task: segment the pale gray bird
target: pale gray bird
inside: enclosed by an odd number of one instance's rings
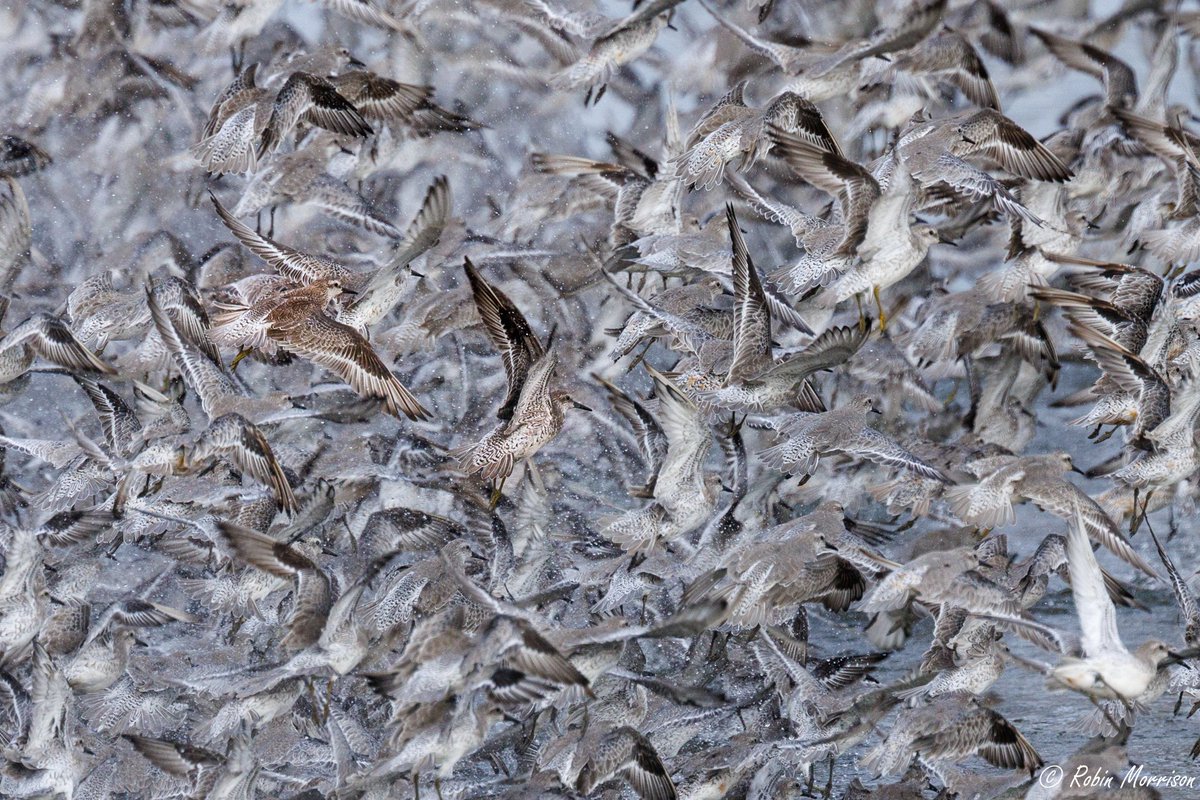
[[[907,470],[921,476],[949,483],[949,479],[940,471],[913,455],[891,439],[867,426],[868,416],[874,409],[874,401],[868,395],[859,395],[845,405],[827,412],[797,414],[775,427],[780,442],[760,454],[767,463],[779,469],[793,470],[807,476],[813,474],[822,456],[839,453],[889,466]]]
[[[1089,535],[1122,559],[1154,578],[1158,574],[1137,552],[1103,509],[1089,496],[1065,478],[1067,471],[1077,471],[1068,453],[1051,453],[1042,455],[1014,456],[997,456],[969,462],[963,467],[979,479],[979,483],[961,484],[946,489],[946,498],[957,515],[965,521],[991,529],[1011,524],[1015,519],[1013,499],[1028,500],[1044,510],[1066,520],[1074,520],[1077,514],[1084,520]]]

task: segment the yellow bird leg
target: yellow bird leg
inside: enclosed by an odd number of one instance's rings
[[[230,366],[231,371],[234,371],[242,360],[253,352],[251,348],[242,348],[234,358],[231,363]]]

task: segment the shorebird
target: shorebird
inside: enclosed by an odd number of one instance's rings
[[[481,123],[437,105],[433,100],[434,90],[432,86],[403,83],[371,72],[352,63],[350,67],[330,76],[329,80],[339,94],[349,100],[365,120],[381,123],[407,135],[420,138],[443,132],[462,133],[484,127]]]
[[[968,695],[951,693],[928,704],[907,709],[899,714],[884,741],[864,755],[861,764],[879,777],[900,775],[914,755],[935,763],[944,760],[952,763],[968,755],[978,754],[994,766],[1012,770],[1023,770],[1032,775],[1042,766],[1043,760],[1028,739],[1004,717]]]
[[[953,28],[943,27],[915,46],[898,54],[878,81],[895,82],[899,74],[908,74],[922,79],[927,78],[948,83],[959,89],[969,101],[979,107],[1000,111],[1000,101],[985,64],[969,40],[961,33]]]
[[[1096,705],[1100,699],[1117,700],[1127,705],[1144,693],[1165,664],[1181,660],[1182,656],[1171,651],[1165,642],[1155,639],[1147,640],[1132,652],[1126,649],[1117,626],[1115,607],[1105,587],[1104,575],[1091,548],[1082,516],[1076,513],[1067,535],[1067,554],[1071,588],[1080,625],[1081,634],[1077,644],[1067,635],[1031,621],[1007,616],[996,618],[1019,628],[1028,628],[1063,655],[1057,665],[1046,667],[1021,659],[1022,663],[1031,664],[1048,676],[1048,685],[1053,688],[1065,688],[1084,694]],[[1122,727],[1110,717],[1108,721],[1116,730]]]
[[[1089,496],[1064,478],[1067,471],[1079,472],[1066,452],[1040,455],[1014,456],[997,456],[969,462],[962,466],[979,479],[978,483],[957,485],[947,488],[946,497],[954,511],[965,521],[991,529],[1011,524],[1015,518],[1012,502],[1017,498],[1028,500],[1044,510],[1066,520],[1083,519],[1089,535],[1123,560],[1153,577],[1158,577],[1156,572],[1136,551],[1101,507]]]
[[[627,781],[642,800],[674,800],[677,796],[675,787],[665,766],[649,740],[635,729],[629,726],[622,726],[613,729],[603,736],[587,754],[576,783],[576,788],[587,795],[596,787],[614,777],[620,777]]]
[[[227,224],[279,269],[302,279],[313,276],[308,282],[298,283],[283,276],[251,275],[231,287],[234,296],[230,301],[218,303],[210,334],[214,343],[237,346],[241,349],[234,366],[249,352],[256,349],[270,354],[281,348],[305,358],[336,374],[361,396],[380,399],[387,413],[398,417],[402,413],[414,420],[429,419],[431,415],[397,378],[358,331],[328,315],[326,309],[331,301],[352,289],[342,284],[342,279],[355,283],[336,263],[279,246],[231,220]]]
[[[604,520],[604,535],[628,550],[647,551],[661,541],[668,541],[697,527],[712,514],[721,485],[719,476],[705,472],[704,464],[712,445],[712,431],[696,405],[667,377],[647,365],[659,403],[654,415],[666,438],[666,446],[662,461],[647,487],[652,483],[652,502],[643,508]]]
[[[35,143],[11,134],[1,134],[0,139],[0,172],[15,178],[22,177],[40,171],[50,165],[53,160],[49,154]]]
[[[867,169],[837,154],[823,150],[784,131],[771,129],[775,150],[802,178],[838,199],[842,226],[841,240],[832,255],[857,259],[830,283],[824,275],[815,280],[817,286],[828,283],[803,302],[799,310],[813,315],[809,325],[820,329],[838,304],[865,291],[874,293],[882,327],[886,327],[887,318],[879,296],[880,291],[903,278],[919,265],[934,242],[951,243],[936,228],[925,223],[910,225],[908,209],[911,202],[900,180],[885,198],[879,182]],[[798,285],[814,283],[809,279]]]
[[[799,413],[773,427],[780,441],[760,454],[767,464],[779,469],[797,470],[805,476],[811,476],[822,456],[839,453],[906,470],[921,476],[949,483],[949,479],[939,470],[927,464],[884,435],[867,426],[868,416],[873,410],[874,402],[868,395],[858,395],[849,403],[833,410],[819,413]]]
[[[221,536],[240,558],[257,569],[276,577],[294,580],[293,604],[290,616],[285,625],[287,633],[280,642],[285,649],[291,651],[301,650],[316,641],[320,637],[333,603],[330,579],[318,565],[294,547],[266,535],[223,520],[218,522],[217,528]]]
[[[771,352],[771,309],[737,222],[732,205],[727,205],[726,212],[732,246],[732,273],[734,285],[734,308],[733,349],[722,388],[698,392],[704,402],[727,408],[757,412],[770,411],[784,405],[792,405],[806,411],[823,411],[824,406],[806,379],[814,373],[834,368],[852,356],[866,339],[865,332],[860,329],[832,328],[813,341],[803,350],[779,362],[773,360]]]
[[[841,155],[841,149],[830,133],[818,109],[807,100],[791,92],[784,92],[774,98],[761,110],[748,107],[744,102],[745,81],[733,88],[699,119],[687,138],[684,152],[677,161],[677,171],[683,175],[688,186],[711,190],[721,182],[727,164],[737,159],[737,170],[746,171],[765,155],[773,143],[767,133],[768,127],[774,127],[799,137],[820,148]]]
[[[115,370],[78,341],[63,321],[47,314],[39,313],[30,317],[7,333],[0,341],[0,384],[11,382],[25,374],[39,356],[68,370],[94,373],[109,376],[115,375]]]
[[[21,186],[15,177],[0,172],[0,285],[7,293],[19,275],[31,253],[32,243],[32,223],[27,199]]]
[[[857,606],[861,610],[874,613],[898,610],[907,605],[914,597],[933,604],[947,603],[981,614],[996,612],[1016,613],[1017,605],[1013,594],[978,571],[981,563],[979,548],[965,546],[947,550],[933,550],[904,563],[875,558],[877,565],[891,571],[865,594]]]
[[[475,304],[486,333],[503,360],[508,383],[508,393],[496,416],[504,421],[478,442],[460,447],[454,453],[469,476],[476,473],[495,484],[491,502],[494,506],[498,502],[503,485],[519,460],[527,460],[558,435],[564,423],[564,412],[570,408],[591,411],[588,407],[574,400],[564,391],[550,388],[557,362],[556,352],[545,349],[518,308],[499,290],[484,280],[470,261],[465,259],[464,269],[470,283]]]
[[[552,85],[561,89],[575,89],[588,86],[583,105],[598,103],[603,96],[616,70],[641,56],[653,45],[660,31],[667,25],[668,15],[663,12],[682,0],[666,0],[666,2],[650,2],[643,9],[634,11],[627,20],[620,21],[594,38],[585,54],[553,78]]]
[[[259,137],[255,155],[260,159],[277,148],[301,119],[337,134],[359,137],[370,136],[374,131],[354,106],[342,96],[328,79],[296,71],[288,78],[275,96],[267,122]]]
[[[262,431],[240,415],[233,413],[218,418],[204,431],[189,455],[189,462],[193,466],[215,456],[227,461],[239,471],[270,487],[280,508],[289,512],[299,511],[299,505],[288,480]]]
[[[1160,696],[1200,697],[1200,618],[1189,582],[1200,403],[1200,193],[1200,119],[1181,103],[1200,65],[1177,54],[1200,35],[1200,12],[1139,0],[1097,16],[1094,3],[903,0],[816,2],[642,0],[621,19],[563,0],[392,3],[325,0],[297,15],[275,0],[126,3],[56,3],[48,28],[0,11],[0,61],[0,322],[0,477],[0,796],[441,797],[451,800],[778,798],[808,792],[819,760],[845,800],[1068,795],[1081,788],[1037,786],[1040,738],[1077,705],[1083,732],[1107,736],[1059,765],[1126,775],[1125,736],[1149,735],[1164,754],[1189,751]],[[1027,653],[1016,637],[1057,653],[1039,670],[1088,690],[1099,707],[1004,671]],[[1176,646],[1183,660],[1113,644],[1105,595],[1124,621]],[[612,411],[572,420],[564,396],[586,374]],[[1048,626],[1071,583],[1088,650]],[[1154,601],[1146,561],[1170,584],[1175,604]],[[401,426],[392,414],[438,408],[441,419]],[[1098,442],[1112,421],[1126,423],[1124,442]],[[1124,524],[1151,529],[1150,556]],[[1055,59],[1081,65],[1068,86]],[[121,588],[162,575],[131,600]],[[606,85],[610,109],[591,110]]]

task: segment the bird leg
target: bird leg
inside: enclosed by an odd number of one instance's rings
[[[881,300],[879,285],[875,285],[872,289],[873,294],[879,315],[880,332],[886,331],[887,316]]]
[[[239,351],[230,364],[230,371],[235,371],[239,363],[247,356],[253,352],[252,348],[243,347]]]
[[[435,792],[439,800],[443,800],[442,795],[440,789],[440,775],[435,773],[434,782]]]
[[[831,797],[832,793],[836,756],[831,753],[829,757],[829,771],[826,785],[823,793],[826,800]]]
[[[1101,435],[1093,441],[1097,443],[1101,443],[1107,441],[1115,432],[1118,426],[1114,425],[1105,433]]]
[[[1135,486],[1133,491],[1132,512],[1129,531],[1132,533],[1136,530],[1135,525],[1137,520],[1138,508],[1138,504],[1140,492],[1140,487]]]
[[[272,205],[270,209],[269,222],[269,229],[267,238],[273,238],[274,234],[275,216],[277,208],[277,205]]]
[[[862,303],[861,294],[855,294],[855,300],[858,313],[858,327],[860,332],[866,332],[866,316],[863,310]]]
[[[1142,521],[1145,525],[1152,535],[1156,535],[1148,519],[1147,513],[1147,509],[1143,506],[1143,512],[1141,517]],[[1152,493],[1147,493],[1146,504],[1148,504],[1150,497]]]
[[[1137,506],[1137,490],[1135,487],[1134,511],[1134,515],[1131,521],[1130,534],[1136,534],[1142,523],[1150,524],[1146,520],[1148,512],[1148,506],[1153,494],[1153,490],[1148,491],[1143,498],[1140,515]]]
[[[637,354],[628,367],[625,374],[627,374],[633,370],[640,363],[641,363],[650,348],[653,344],[653,338],[652,340],[647,341],[641,352]]]
[[[502,476],[495,485],[490,498],[489,505],[489,511],[494,511],[498,504],[501,498],[501,493],[508,476]]]

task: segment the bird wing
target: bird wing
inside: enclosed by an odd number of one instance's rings
[[[589,793],[597,786],[617,775],[627,779],[642,800],[676,800],[676,790],[664,765],[650,741],[632,727],[622,726],[607,733],[599,743],[579,774],[575,787],[585,793]]]
[[[540,357],[529,369],[512,413],[512,424],[532,417],[548,418],[552,412],[551,408],[552,402],[549,385],[557,364],[557,354],[552,349]]]
[[[653,474],[657,474],[666,455],[668,447],[667,437],[657,419],[643,406],[615,385],[598,375],[593,374],[594,378],[602,384],[608,392],[610,402],[615,410],[630,423],[636,434],[641,452]]]
[[[922,476],[947,483],[951,481],[939,470],[920,459],[888,437],[871,428],[864,427],[849,441],[836,443],[837,448],[848,454],[886,465],[901,468]]]
[[[696,405],[687,397],[667,378],[647,364],[647,369],[652,377],[659,402],[657,417],[667,438],[668,449],[656,488],[656,497],[660,489],[666,492],[672,491],[672,483],[690,482],[700,468],[711,446],[712,438],[711,431]]]
[[[838,154],[829,151],[771,124],[768,130],[773,143],[773,149],[800,177],[838,199],[843,223],[846,229],[844,240],[839,252],[848,255],[855,252],[866,236],[872,209],[882,194],[877,181],[865,167]]]
[[[1026,737],[1001,715],[991,709],[975,708],[935,734],[917,738],[913,744],[914,750],[932,759],[947,759],[958,760],[976,752],[994,766],[1009,769],[1020,769],[1033,773],[1043,763],[1041,758]]]
[[[1194,645],[1200,633],[1200,606],[1197,602],[1196,597],[1188,583],[1178,571],[1173,561],[1165,550],[1152,529],[1149,529],[1159,556],[1167,571],[1176,599],[1185,622],[1185,637],[1189,645]]]
[[[858,326],[840,326],[827,329],[807,346],[804,350],[777,364],[760,377],[764,379],[788,376],[798,380],[821,370],[830,369],[843,363],[856,353],[868,337],[869,333]]]
[[[355,107],[326,79],[297,71],[289,77],[276,96],[267,125],[262,134],[258,150],[259,159],[276,147],[302,117],[312,124],[341,135],[364,137],[372,134],[373,130]]]
[[[1019,492],[1041,508],[1063,519],[1070,520],[1077,514],[1082,521],[1088,534],[1124,561],[1155,578],[1159,577],[1154,568],[1139,555],[1114,522],[1095,500],[1067,481],[1059,480],[1027,480],[1020,483]],[[1069,488],[1066,494],[1061,488],[1065,486]]]
[[[338,91],[352,103],[365,118],[370,120],[410,122],[413,112],[431,101],[434,91],[433,86],[406,84],[366,71],[350,71],[329,79]]]
[[[970,139],[966,148],[958,148],[955,152],[961,155],[967,153],[980,153],[1000,165],[1004,170],[1022,177],[1044,181],[1062,182],[1070,179],[1073,174],[1069,167],[1031,134],[1015,122],[998,111],[991,109],[982,109],[959,123],[958,129],[962,137]]]
[[[355,273],[330,259],[308,254],[280,244],[258,233],[234,217],[220,202],[211,191],[210,198],[222,222],[244,246],[268,264],[282,276],[298,283],[307,284],[319,279],[336,279],[342,281],[344,285],[354,280]]]
[[[228,458],[237,468],[259,482],[271,488],[280,507],[287,511],[299,510],[299,504],[286,477],[265,436],[259,428],[238,414],[231,413],[214,420],[202,437],[196,450],[203,452],[210,449]]]
[[[1103,575],[1094,554],[1086,532],[1086,524],[1081,514],[1077,513],[1071,523],[1067,536],[1067,555],[1071,586],[1077,613],[1080,619],[1082,648],[1086,656],[1097,657],[1113,651],[1127,652],[1121,641],[1116,620],[1115,607],[1105,588]]]
[[[732,245],[732,272],[734,288],[734,347],[732,360],[728,372],[727,381],[736,381],[761,371],[762,365],[770,362],[771,323],[766,297],[739,227],[732,204],[727,204],[726,213]]]
[[[448,183],[445,176],[438,176],[428,189],[421,208],[405,233],[404,240],[399,249],[387,264],[371,276],[350,305],[338,315],[338,321],[363,331],[381,319],[398,303],[411,271],[405,269],[412,261],[437,244],[448,220],[450,211],[450,196]]]
[[[412,419],[428,419],[432,416],[395,376],[363,336],[353,329],[322,314],[309,315],[299,326],[280,332],[280,340],[287,348],[336,374],[361,396],[381,399],[388,413],[398,417],[402,413]]]
[[[508,393],[497,416],[502,419],[511,419],[522,392],[529,371],[533,363],[542,357],[545,348],[533,333],[525,317],[512,301],[502,292],[483,279],[469,259],[464,258],[464,268],[471,286],[474,300],[485,331],[502,358],[508,381]]]
[[[89,378],[78,376],[72,376],[89,397],[101,421],[106,443],[109,449],[122,455],[126,454],[143,427],[136,415],[118,394],[108,387]]]
[[[115,370],[102,361],[77,339],[63,321],[44,313],[32,316],[12,330],[0,343],[0,352],[19,345],[27,345],[38,355],[67,369],[95,372],[107,375],[116,375]]]

